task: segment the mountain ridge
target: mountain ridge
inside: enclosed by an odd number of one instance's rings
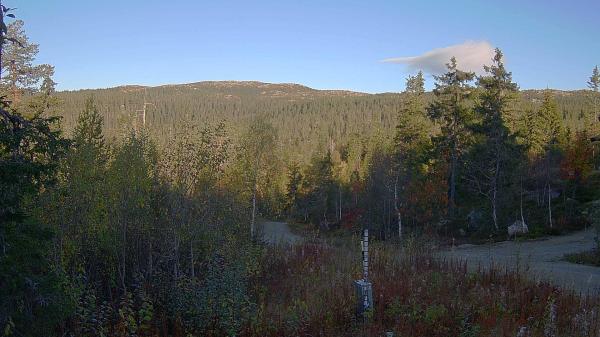
[[[242,88],[251,88],[253,87],[265,89],[293,89],[297,91],[302,91],[316,93],[353,96],[366,96],[396,94],[400,94],[401,91],[395,92],[391,91],[383,92],[371,93],[345,89],[319,89],[310,87],[302,84],[290,82],[266,82],[251,80],[207,80],[193,82],[155,85],[126,84],[102,88],[84,88],[68,90],[60,90],[59,93],[67,93],[87,91],[108,90],[113,90],[118,89],[127,91],[129,90],[133,91],[147,89],[174,88],[181,88],[185,87],[190,88],[221,88],[225,89]],[[569,90],[548,88],[546,89],[523,89],[519,92],[526,93],[539,93],[548,90],[556,94],[563,94],[589,92],[587,89],[577,89]]]
[[[376,95],[368,93],[342,89],[316,89],[301,84],[293,83],[276,83],[256,81],[246,81],[224,80],[222,81],[203,81],[184,83],[155,85],[157,86],[131,84],[127,84],[104,88],[84,88],[78,89],[57,91],[60,93],[73,93],[91,91],[120,90],[126,92],[134,92],[146,89],[180,88],[195,89],[223,89],[227,90],[236,89],[261,89],[267,94],[270,92],[284,92],[288,90],[290,94],[315,94],[318,96],[326,95],[341,96],[359,96]]]

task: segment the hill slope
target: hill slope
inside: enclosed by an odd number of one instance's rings
[[[131,85],[105,89],[95,89],[58,92],[64,103],[62,108],[63,124],[68,133],[72,129],[87,97],[93,96],[105,119],[105,132],[109,137],[117,135],[124,124],[131,123],[141,125],[141,111],[144,101],[150,103],[146,108],[146,125],[159,140],[164,139],[184,121],[191,121],[203,123],[215,123],[223,121],[235,132],[251,118],[258,115],[265,115],[278,128],[283,147],[296,149],[306,156],[323,144],[333,144],[347,141],[353,135],[368,135],[378,132],[389,136],[393,131],[397,114],[402,102],[402,95],[394,93],[374,94],[337,90],[318,90],[296,84],[276,84],[248,81],[212,81],[151,87]],[[556,91],[556,97],[566,122],[571,128],[579,128],[589,106],[586,91]],[[520,110],[537,107],[542,97],[542,90],[528,90],[521,93]]]

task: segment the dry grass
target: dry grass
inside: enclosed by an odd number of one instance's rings
[[[583,298],[544,283],[532,283],[514,272],[497,270],[470,272],[465,264],[436,258],[426,246],[413,241],[402,249],[396,246],[372,244],[371,279],[374,289],[375,307],[366,325],[354,315],[355,302],[352,281],[361,277],[359,244],[338,245],[334,246],[317,243],[307,243],[290,248],[278,247],[270,249],[265,257],[262,275],[255,289],[258,300],[258,316],[242,331],[245,336],[383,336],[388,331],[393,331],[396,336],[465,337],[476,336],[533,336],[600,336],[600,301],[596,298]]]
[[[565,256],[566,260],[572,263],[587,265],[594,266],[600,266],[600,252],[597,248],[592,250],[579,253],[569,254]]]

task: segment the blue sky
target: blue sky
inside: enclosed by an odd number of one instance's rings
[[[293,82],[320,89],[345,89],[369,92],[401,91],[404,87],[404,78],[415,69],[404,64],[380,62],[385,59],[420,55],[432,50],[473,41],[501,48],[505,54],[507,66],[522,89],[539,88],[578,89],[584,87],[593,67],[600,64],[600,0],[530,0],[374,1],[327,1],[323,0],[289,1],[169,0],[3,0],[8,7],[18,7],[16,15],[25,21],[25,29],[31,40],[40,44],[39,62],[55,65],[58,89],[98,88],[127,84],[153,85],[211,80],[255,80],[269,82]],[[428,88],[433,80],[428,77]]]

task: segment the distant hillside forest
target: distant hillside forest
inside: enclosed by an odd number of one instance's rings
[[[341,147],[352,139],[366,139],[377,133],[385,137],[393,135],[397,122],[397,116],[404,103],[404,93],[369,94],[349,91],[317,90],[296,84],[274,84],[258,82],[221,81],[159,86],[155,87],[127,86],[105,89],[95,89],[59,92],[56,96],[63,101],[58,113],[63,117],[62,126],[68,135],[73,129],[79,115],[84,108],[86,99],[93,97],[98,108],[104,119],[104,134],[111,139],[130,127],[141,127],[144,102],[146,102],[146,127],[159,143],[163,143],[184,123],[213,125],[224,121],[235,135],[258,115],[267,119],[279,132],[279,141],[284,150],[293,150],[292,159],[305,162],[316,152],[327,147]],[[574,132],[583,128],[586,116],[592,109],[589,90],[565,91],[553,90],[566,127]],[[543,90],[527,90],[521,92],[516,104],[515,114],[519,115],[528,110],[537,110],[543,99]],[[425,101],[430,102],[433,96],[429,91],[425,96]]]

